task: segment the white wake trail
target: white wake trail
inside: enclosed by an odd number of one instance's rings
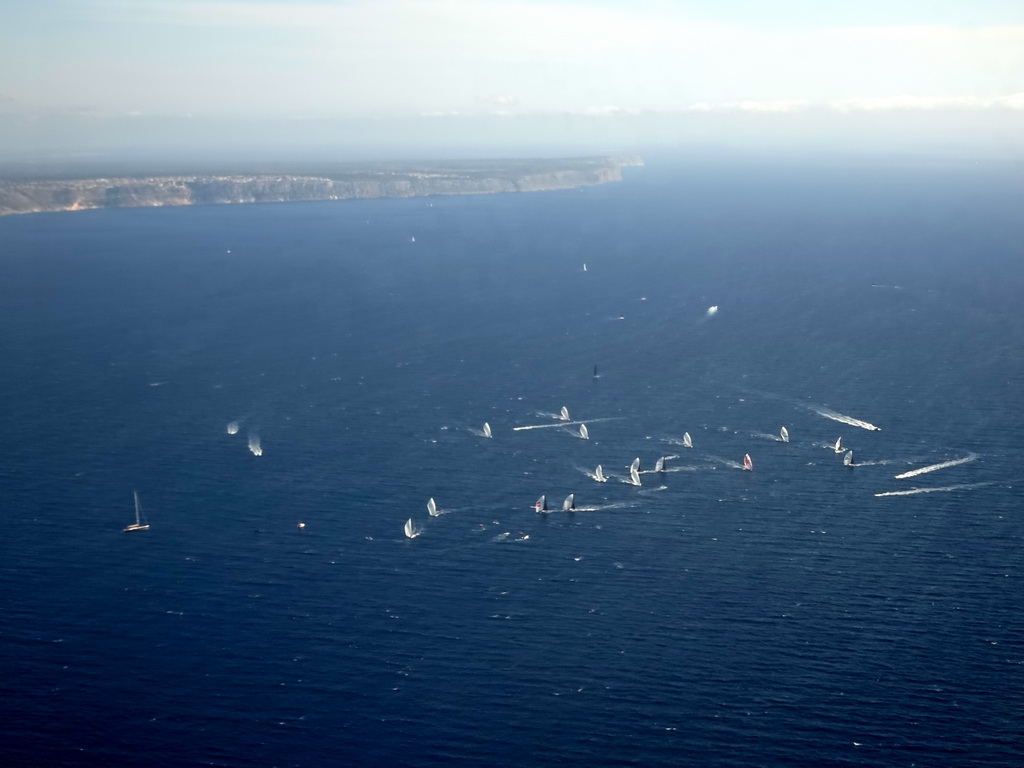
[[[513,431],[519,431],[546,428],[553,428],[571,426],[578,426],[582,424],[586,424],[606,421],[623,419],[628,417],[603,417],[605,418],[589,419],[585,421],[562,421],[550,424],[532,425],[513,427]]]
[[[906,479],[931,472],[968,463],[977,459],[979,455],[972,452],[969,456],[959,459],[947,461],[906,472],[896,475],[894,479]]]
[[[873,495],[876,497],[905,496],[925,493],[942,492],[949,492],[959,490],[973,489],[991,485],[990,481],[981,483],[965,484],[941,487],[923,488],[915,488],[906,490],[877,493]]]
[[[842,423],[872,431],[880,431],[880,428],[866,421],[842,414],[825,407],[811,404],[807,406],[810,410],[820,416]]]

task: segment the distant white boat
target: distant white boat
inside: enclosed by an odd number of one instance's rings
[[[413,523],[412,518],[409,518],[406,522],[404,526],[404,533],[406,537],[412,539],[420,535],[421,531],[416,529]]]
[[[597,482],[607,482],[607,478],[604,476],[603,471],[602,465],[597,465],[594,476]]]
[[[586,272],[588,271],[586,262],[585,264],[584,262],[583,267],[583,271]]]
[[[637,456],[633,461],[630,466],[630,471],[631,473],[639,471],[640,460]]]
[[[138,493],[133,491],[135,511],[135,522],[130,524],[123,529],[126,532],[142,530],[148,530],[150,526],[143,513],[142,514]]]
[[[435,500],[431,497],[427,504],[427,509],[430,516],[435,517],[441,514],[437,507]]]
[[[836,454],[843,453],[844,449],[842,445],[842,439],[840,436],[836,441],[833,447]]]
[[[843,466],[853,466],[853,451],[851,450],[845,453],[843,460]]]
[[[637,486],[641,486],[641,482],[640,477],[638,472],[636,468],[631,469],[630,476],[630,480],[632,485]]]
[[[562,406],[559,417],[562,421],[569,421],[570,419],[568,408],[566,406]]]
[[[579,436],[583,439],[589,439],[589,432],[585,424],[580,424]]]
[[[483,436],[486,438],[492,438],[492,431],[489,423],[485,422],[483,425]]]
[[[593,378],[595,379],[600,378],[598,371],[598,366],[594,364],[593,371]]]
[[[790,442],[788,429],[784,425],[780,431],[780,440],[785,443]]]
[[[683,446],[687,448],[692,448],[693,446],[692,440],[689,432],[685,432],[683,438]]]
[[[655,472],[665,472],[666,457],[659,457],[656,462],[654,468]]]
[[[233,421],[228,423],[226,428],[227,434],[232,435],[237,434],[239,430],[239,422]]]
[[[547,513],[549,510],[546,501],[546,495],[542,495],[537,501],[534,506],[537,513]]]
[[[574,494],[569,494],[564,501],[562,507],[563,511],[571,511],[575,510]]]
[[[746,471],[752,471],[752,462],[751,458],[749,454],[745,454],[743,462],[743,469]]]

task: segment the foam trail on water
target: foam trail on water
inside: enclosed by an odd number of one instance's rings
[[[915,488],[906,490],[877,493],[873,495],[876,497],[903,496],[937,492],[946,492],[978,488],[991,485],[990,481],[981,483],[965,484],[941,487],[921,488]]]
[[[896,475],[894,479],[905,479],[947,468],[964,464],[971,462],[978,458],[978,454],[972,452],[969,456],[959,459],[947,461],[906,472]]]
[[[866,421],[842,414],[825,407],[811,404],[806,407],[818,415],[835,421],[868,430],[873,431],[880,431],[880,428]]]
[[[559,422],[550,424],[532,425],[513,427],[513,431],[519,431],[546,428],[563,428],[567,426],[578,426],[587,423],[601,422],[614,420],[624,419],[628,417],[603,417],[605,418],[587,419],[586,422],[580,421]]]
[[[248,449],[256,456],[261,456],[263,452],[261,446],[260,437],[254,433],[250,433],[248,440]]]
[[[236,434],[239,430],[240,425],[238,421],[233,421],[227,424],[226,429],[227,434],[232,435]]]

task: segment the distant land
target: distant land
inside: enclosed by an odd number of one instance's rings
[[[620,181],[623,167],[644,164],[636,157],[583,157],[554,159],[522,159],[405,163],[356,164],[296,168],[286,171],[154,174],[148,173],[121,174],[113,177],[56,178],[49,174],[7,173],[0,177],[0,215],[115,208],[258,203],[506,193],[572,189]]]

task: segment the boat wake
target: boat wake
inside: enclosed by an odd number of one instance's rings
[[[906,479],[920,475],[968,463],[978,459],[980,454],[972,453],[966,457],[959,459],[942,462],[906,472],[896,475],[894,479]]]
[[[256,456],[262,456],[263,451],[261,445],[260,437],[254,433],[250,433],[248,439],[248,447],[251,453]]]
[[[227,434],[234,435],[238,433],[240,426],[239,421],[232,421],[227,424],[226,429]]]
[[[990,482],[983,482],[979,483],[964,484],[940,487],[920,488],[914,488],[906,490],[885,492],[873,494],[876,497],[904,496],[938,492],[948,492],[978,488],[987,486],[993,484]]]
[[[569,426],[580,426],[589,423],[601,422],[624,419],[628,417],[602,417],[604,418],[587,419],[586,422],[580,421],[560,421],[555,423],[536,425],[529,425],[513,427],[513,431],[519,431],[549,428],[563,428]]]
[[[880,431],[880,428],[866,421],[842,414],[826,407],[807,403],[804,407],[820,416],[839,422],[871,431]]]
[[[711,455],[708,458],[720,463],[730,468],[743,470],[744,466],[742,463],[717,456]]]
[[[647,495],[658,492],[667,490],[669,486],[663,485],[655,487],[651,487],[645,488],[638,493],[641,495]]]

